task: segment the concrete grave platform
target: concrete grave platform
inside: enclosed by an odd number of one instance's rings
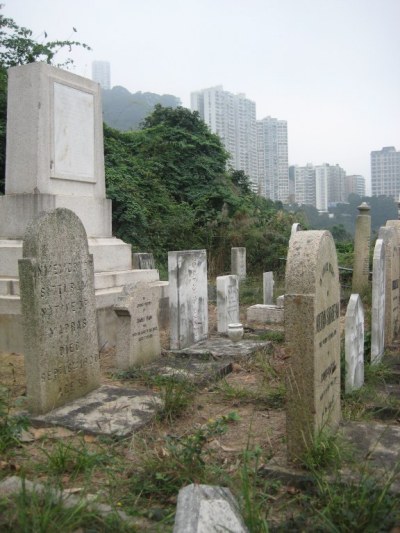
[[[162,404],[161,399],[150,391],[107,386],[101,387],[81,398],[43,415],[31,417],[31,423],[35,426],[60,426],[90,434],[115,436],[124,437],[143,427],[155,415],[157,408]]]
[[[222,337],[211,337],[206,340],[199,342],[181,350],[175,350],[170,352],[180,356],[194,356],[208,359],[213,358],[214,360],[227,359],[234,361],[239,361],[251,356],[258,350],[263,348],[267,348],[271,346],[271,341],[257,341],[245,339],[235,343],[228,338]]]

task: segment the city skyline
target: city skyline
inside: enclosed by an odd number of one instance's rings
[[[174,95],[180,98],[184,106],[190,108],[190,93],[201,88],[221,85],[233,94],[242,93],[257,104],[257,120],[270,116],[285,119],[288,125],[289,163],[303,166],[310,162],[316,165],[326,162],[342,166],[349,175],[364,175],[370,184],[370,153],[385,146],[400,147],[400,72],[396,68],[400,37],[397,26],[400,15],[400,3],[396,0],[350,0],[346,2],[339,0],[220,0],[216,3],[209,0],[150,0],[145,3],[134,0],[116,0],[111,6],[100,0],[95,5],[75,0],[14,0],[5,3],[2,14],[14,18],[17,24],[32,29],[34,38],[41,40],[46,30],[49,39],[75,39],[89,44],[94,52],[74,48],[71,55],[75,61],[74,72],[91,78],[91,63],[95,60],[109,61],[113,72],[113,85],[120,85],[132,92],[140,91]]]

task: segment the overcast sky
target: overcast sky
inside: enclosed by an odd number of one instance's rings
[[[122,85],[132,92],[140,91],[174,95],[180,98],[183,105],[190,107],[190,91],[222,84],[225,90],[235,93],[243,93],[256,103],[258,120],[268,115],[288,121],[290,164],[322,163],[339,164],[350,174],[361,174],[370,179],[370,151],[393,145],[400,151],[400,0],[67,0],[4,0],[3,14],[12,17],[20,25],[33,29],[35,39],[42,40],[46,31],[49,39],[77,39],[91,45],[93,52],[75,51],[71,55],[75,60],[74,72],[91,78],[91,62],[97,59],[110,61],[112,85]]]

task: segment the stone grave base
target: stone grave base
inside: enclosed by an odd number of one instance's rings
[[[400,427],[374,422],[345,422],[339,430],[344,440],[344,444],[350,443],[350,453],[355,453],[349,463],[344,463],[340,472],[342,481],[356,483],[361,476],[367,474],[384,483],[386,477],[394,472],[400,460],[400,450],[398,444],[400,440]],[[266,465],[262,465],[258,474],[299,488],[303,490],[311,487],[314,482],[312,477],[307,471],[297,468],[285,459],[273,459]],[[400,474],[398,474],[391,486],[390,492],[400,495]],[[333,473],[332,481],[337,481],[337,474]]]
[[[255,322],[269,324],[284,324],[284,308],[276,305],[269,305],[257,304],[247,308],[247,323]]]
[[[81,431],[88,434],[116,436],[123,437],[129,435],[143,426],[153,417],[157,409],[161,404],[161,398],[149,391],[107,386],[102,386],[84,397],[70,403],[45,414],[31,417],[31,423],[35,426],[61,426],[76,431]]]
[[[271,345],[271,341],[257,341],[245,339],[238,342],[232,342],[229,338],[223,337],[212,337],[197,343],[184,349],[171,351],[171,353],[181,356],[193,356],[209,359],[213,359],[217,361],[222,359],[226,359],[232,361],[239,361],[251,356],[258,350],[265,348],[269,348]]]

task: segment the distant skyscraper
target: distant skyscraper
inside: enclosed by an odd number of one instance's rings
[[[345,171],[338,165],[330,165],[326,163],[315,167],[315,205],[318,210],[322,212],[327,212],[329,206],[339,203],[344,203],[347,199],[345,192]]]
[[[235,170],[243,170],[250,179],[253,190],[257,192],[258,188],[257,156],[256,147],[256,107],[254,102],[246,98],[244,94],[235,95],[227,91],[224,91],[222,86],[216,86],[191,93],[191,110],[199,112],[200,116],[209,127],[212,132],[219,135],[227,151],[231,154],[230,163]]]
[[[258,181],[260,194],[275,201],[281,201],[288,204],[289,198],[289,183],[288,150],[287,121],[267,117],[257,122],[257,142],[258,164]]]
[[[111,89],[110,67],[110,63],[106,61],[92,61],[92,80],[100,84],[101,88],[107,90]]]
[[[375,196],[384,195],[393,197],[396,201],[399,199],[400,191],[400,151],[396,151],[395,147],[391,146],[389,147],[383,147],[382,150],[371,152],[371,179],[372,195]]]
[[[366,195],[366,189],[365,178],[360,175],[345,175],[345,193],[346,199],[347,201],[350,194],[356,194],[362,197]]]
[[[295,183],[295,203],[302,205],[309,205],[316,206],[316,175],[315,168],[310,162],[306,166],[302,167],[297,166],[291,167]]]

